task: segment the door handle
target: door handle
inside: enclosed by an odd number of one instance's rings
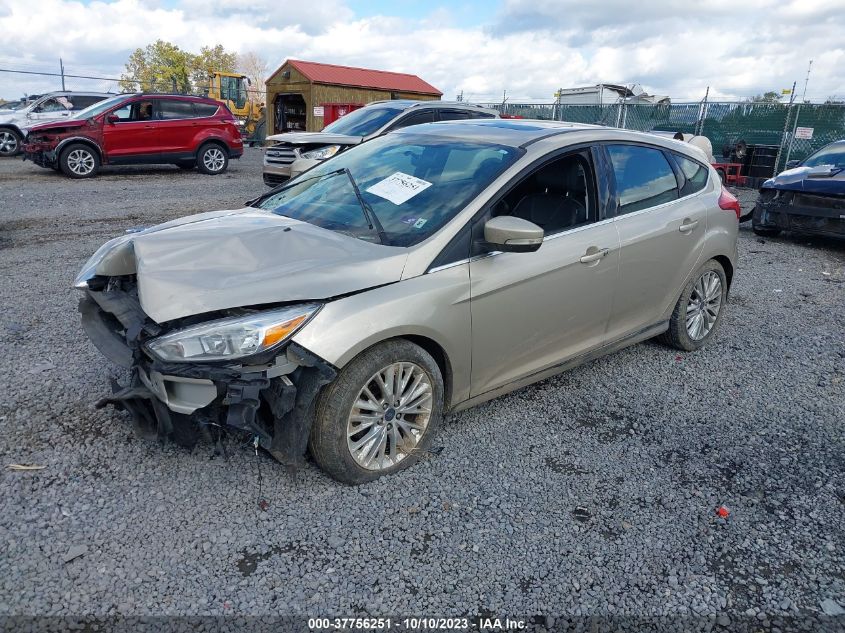
[[[597,249],[592,252],[591,253],[591,249],[595,249],[597,247],[591,247],[587,252],[587,253],[580,258],[580,263],[588,264],[597,262],[601,259],[609,254],[610,249],[606,248],[601,249]]]
[[[154,129],[155,126],[151,124],[147,125],[144,125],[144,128],[147,129]]]
[[[685,219],[679,227],[679,231],[686,234],[692,231],[696,228],[700,221],[696,220]]]

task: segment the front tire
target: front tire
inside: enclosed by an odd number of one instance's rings
[[[75,179],[88,178],[95,176],[98,172],[100,167],[100,160],[96,151],[86,144],[77,143],[70,145],[62,151],[59,161],[59,165],[62,172],[67,176]]]
[[[200,148],[197,155],[197,167],[200,172],[209,175],[216,175],[225,172],[228,166],[229,159],[227,150],[217,143],[208,143]]]
[[[21,151],[22,139],[21,135],[11,129],[5,128],[0,130],[0,156],[5,157],[11,157],[15,156]]]
[[[353,485],[372,481],[383,475],[395,473],[414,464],[427,449],[431,438],[441,421],[444,401],[443,379],[439,366],[428,352],[407,340],[397,339],[380,343],[362,353],[342,369],[335,380],[324,388],[317,400],[316,416],[309,443],[311,453],[315,460],[326,473],[340,482]]]
[[[722,317],[727,295],[727,283],[724,269],[717,261],[711,259],[698,270],[682,292],[671,315],[668,331],[661,336],[662,341],[671,346],[684,351],[693,351],[702,347],[712,336],[717,329]]]

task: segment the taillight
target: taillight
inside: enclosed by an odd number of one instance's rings
[[[738,220],[741,215],[740,201],[723,186],[718,201],[718,206],[723,210],[734,211]]]

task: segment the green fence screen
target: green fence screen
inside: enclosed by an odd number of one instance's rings
[[[670,131],[704,135],[710,139],[716,159],[721,159],[724,148],[733,147],[740,139],[751,145],[768,145],[780,148],[779,159],[775,171],[782,171],[787,159],[803,159],[828,143],[845,138],[845,104],[792,104],[745,102],[703,102],[699,103],[655,104],[630,104],[620,103],[600,105],[534,104],[486,104],[506,115],[526,118],[596,124],[642,131]],[[793,135],[795,127],[812,129],[811,138],[802,138],[808,133]]]

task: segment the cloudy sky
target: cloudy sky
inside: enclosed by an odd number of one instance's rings
[[[845,0],[642,0],[486,0],[412,2],[408,0],[243,0],[81,0],[0,0],[0,69],[57,72],[59,56],[70,74],[118,77],[130,52],[160,37],[191,51],[221,42],[229,50],[258,52],[274,70],[286,57],[419,74],[451,98],[461,91],[468,100],[499,102],[505,89],[511,102],[529,99],[551,101],[556,88],[609,83],[640,83],[651,93],[670,95],[674,101],[700,100],[709,84],[711,99],[732,99],[784,88],[798,80],[800,95],[810,58],[813,62],[807,97],[817,101],[835,95],[845,99]],[[59,79],[0,72],[0,98],[61,88]],[[69,89],[117,89],[114,82],[69,80]]]

